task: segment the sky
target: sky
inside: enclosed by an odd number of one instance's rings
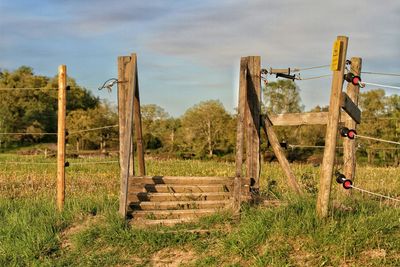
[[[187,1],[181,0],[154,0],[150,1],[128,0],[111,1],[99,0],[0,0],[0,69],[14,70],[23,64],[34,68],[34,73],[54,77],[60,64],[66,64],[68,75],[97,96],[116,105],[116,88],[110,93],[96,89],[106,80],[117,76],[117,57],[137,53],[141,104],[158,104],[172,116],[180,116],[190,107],[202,101],[213,99],[220,100],[228,111],[233,113],[237,103],[238,79],[240,56],[261,55],[262,68],[302,68],[330,64],[332,45],[338,35],[349,36],[348,58],[355,56],[363,58],[363,71],[389,72],[400,73],[400,1],[396,0],[338,0],[334,1],[308,0],[303,1],[289,0],[218,0]],[[318,105],[323,106],[329,103],[331,77],[297,82],[303,103],[308,110]],[[400,86],[400,77],[363,75],[363,81]],[[329,68],[301,72],[302,78],[330,74]],[[387,94],[399,93],[388,89]],[[375,89],[369,87],[363,90]]]

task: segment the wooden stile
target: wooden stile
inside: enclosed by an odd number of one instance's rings
[[[63,210],[65,198],[65,149],[66,127],[66,103],[67,71],[65,65],[60,65],[58,69],[58,120],[57,143],[57,206],[59,211]]]
[[[325,147],[321,171],[319,189],[316,211],[319,218],[324,218],[328,216],[328,213],[333,171],[335,156],[336,142],[338,131],[340,112],[340,100],[344,78],[344,74],[348,41],[348,38],[344,36],[338,36],[333,49],[337,49],[337,43],[340,42],[339,55],[334,54],[333,63],[338,70],[334,69],[333,73],[328,120],[325,141]],[[340,59],[336,62],[337,57]]]

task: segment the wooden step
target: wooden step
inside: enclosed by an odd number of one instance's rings
[[[232,186],[218,184],[212,185],[190,185],[168,184],[130,184],[128,193],[148,192],[155,193],[192,193],[215,192],[229,192],[233,191]]]
[[[157,202],[131,202],[129,206],[130,210],[173,210],[194,209],[219,209],[232,206],[232,200],[216,200],[212,201],[179,201]]]
[[[135,219],[131,220],[131,223],[135,224],[137,226],[142,226],[140,225],[149,226],[155,226],[159,225],[166,226],[172,226],[178,224],[187,223],[192,222],[196,220],[196,218],[190,218],[170,219],[165,219],[153,220],[149,220],[138,218],[140,219]]]
[[[197,218],[207,216],[218,213],[221,210],[215,209],[187,209],[183,210],[138,210],[133,212],[132,215],[133,219],[135,219],[139,218],[151,220],[162,219],[168,219],[191,218]]]
[[[141,177],[137,176],[131,176],[128,180],[128,184],[169,184],[192,185],[202,185],[221,184],[232,185],[235,178],[221,177],[199,177],[177,176],[145,176]]]
[[[134,202],[145,201],[153,201],[157,202],[166,201],[197,201],[218,200],[222,200],[231,198],[232,193],[227,192],[223,192],[189,193],[151,193],[142,192],[138,193],[128,193],[128,203]]]

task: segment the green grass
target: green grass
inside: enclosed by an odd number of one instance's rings
[[[84,160],[70,160],[71,165],[66,172],[67,185],[65,210],[60,214],[55,208],[55,186],[56,168],[55,164],[30,165],[4,164],[4,162],[43,162],[54,163],[56,159],[45,159],[40,156],[21,156],[0,154],[0,266],[151,266],[157,261],[183,262],[183,266],[376,266],[400,266],[400,209],[390,202],[356,192],[351,199],[344,199],[338,192],[339,186],[335,183],[332,187],[332,196],[335,206],[327,220],[321,221],[315,217],[315,202],[320,169],[309,165],[293,165],[293,170],[307,193],[302,199],[291,194],[279,165],[275,163],[262,165],[261,194],[268,198],[281,200],[288,204],[273,208],[244,206],[240,221],[234,220],[230,214],[219,214],[204,218],[199,222],[187,225],[180,225],[170,228],[158,227],[150,229],[141,229],[129,224],[118,216],[119,167],[117,163],[102,165],[73,165]],[[195,175],[234,176],[235,167],[233,163],[173,160],[161,161],[147,160],[148,175]],[[400,196],[400,168],[376,168],[364,166],[357,169],[357,177],[355,181],[359,187],[384,194]],[[179,231],[189,229],[211,229],[209,234]],[[90,161],[105,161],[102,159],[90,159]]]

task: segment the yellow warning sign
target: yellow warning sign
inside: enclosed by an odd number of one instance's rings
[[[331,70],[334,71],[338,71],[340,68],[340,64],[339,64],[341,48],[342,43],[340,40],[336,40],[333,45],[332,54]]]

